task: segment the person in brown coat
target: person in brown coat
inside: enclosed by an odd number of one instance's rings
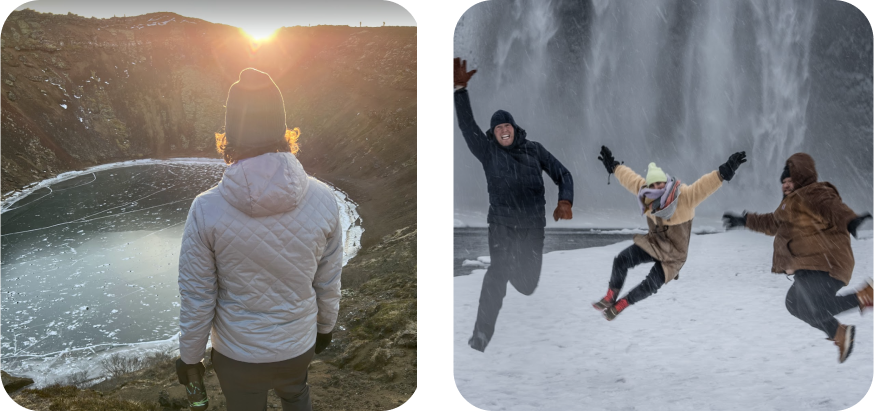
[[[829,182],[819,182],[813,158],[806,153],[796,153],[787,160],[781,180],[784,196],[780,205],[773,213],[761,214],[746,212],[740,216],[727,213],[723,216],[726,228],[743,227],[775,237],[772,267],[771,272],[794,275],[794,282],[786,295],[786,307],[792,315],[823,331],[839,348],[839,362],[843,363],[852,351],[855,327],[841,324],[833,317],[837,314],[855,308],[871,307],[872,291],[870,280],[867,286],[857,292],[846,295],[836,295],[838,290],[849,284],[854,266],[854,259],[850,241],[850,233],[855,237],[857,228],[870,214],[858,216],[843,202],[836,188]]]
[[[629,191],[637,196],[641,213],[647,217],[648,234],[634,236],[634,244],[624,250],[615,258],[606,296],[592,305],[601,312],[609,322],[627,307],[654,294],[662,285],[678,277],[680,270],[686,261],[695,209],[700,203],[722,186],[722,181],[730,181],[739,165],[746,162],[744,151],[731,155],[728,161],[715,170],[703,176],[691,185],[686,185],[665,173],[654,163],[650,163],[646,178],[642,177],[626,166],[616,161],[608,147],[602,146],[600,159],[610,174],[615,174],[621,184]],[[630,267],[649,262],[655,263],[646,279],[622,298],[618,298]]]

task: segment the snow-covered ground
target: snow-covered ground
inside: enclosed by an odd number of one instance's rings
[[[662,287],[657,294],[628,308],[610,323],[590,306],[605,293],[614,256],[632,243],[628,240],[609,246],[545,254],[541,279],[535,294],[525,297],[509,286],[493,339],[483,354],[466,345],[474,324],[484,269],[454,279],[454,353],[456,386],[467,401],[484,410],[584,409],[607,410],[843,410],[862,400],[872,384],[872,312],[847,311],[837,317],[840,322],[857,325],[855,350],[844,364],[837,363],[838,350],[821,332],[790,315],[783,304],[792,278],[770,273],[773,237],[746,231],[732,231],[726,233],[692,236],[689,258],[678,279]],[[856,261],[852,282],[841,294],[857,289],[872,273],[872,231],[864,231],[852,244]],[[644,264],[630,271],[623,294],[642,281],[652,264]]]

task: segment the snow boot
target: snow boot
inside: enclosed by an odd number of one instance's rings
[[[854,342],[855,327],[852,325],[846,325],[840,324],[834,337],[832,340],[839,349],[839,363],[843,363],[851,353],[853,348]]]
[[[627,299],[623,298],[619,300],[613,305],[606,309],[603,313],[604,317],[609,321],[611,321],[621,312],[629,306]]]
[[[475,330],[472,337],[469,339],[468,343],[470,347],[483,353],[489,342],[489,341],[486,337],[485,333],[481,332],[482,331]]]
[[[603,311],[609,308],[614,304],[618,291],[609,287],[605,297],[598,301],[592,304],[594,308],[599,311]]]
[[[872,301],[874,301],[874,287],[872,287],[872,283],[874,283],[873,279],[868,277],[866,286],[856,292],[856,295],[859,301],[860,312],[864,312],[864,308],[872,308]]]

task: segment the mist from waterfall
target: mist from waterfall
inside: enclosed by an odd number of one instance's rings
[[[863,14],[851,6],[837,1],[789,0],[663,0],[521,1],[493,0],[472,6],[459,21],[455,35],[455,55],[468,61],[468,68],[479,70],[468,86],[479,127],[488,127],[490,115],[497,109],[509,110],[531,139],[542,143],[573,173],[575,185],[574,221],[562,225],[615,225],[615,221],[628,221],[628,225],[644,225],[634,198],[614,180],[607,186],[607,174],[597,157],[601,144],[611,147],[616,158],[643,175],[649,162],[654,161],[668,173],[689,184],[722,164],[733,152],[745,150],[749,158],[734,178],[700,206],[696,215],[710,224],[725,211],[774,211],[781,198],[779,179],[786,157],[803,150],[815,158],[821,179],[835,183],[845,202],[857,212],[872,210],[871,28]],[[456,124],[454,141],[456,218],[473,215],[466,222],[483,223],[488,203],[483,169],[468,150]],[[548,208],[557,198],[557,188],[546,178]]]

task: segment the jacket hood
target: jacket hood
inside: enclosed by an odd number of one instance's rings
[[[237,209],[252,217],[260,217],[283,213],[293,210],[300,202],[305,195],[308,185],[308,177],[300,163],[292,153],[269,153],[240,161],[228,167],[218,186],[219,191],[224,199]]]
[[[815,167],[815,163],[812,157],[805,153],[795,153],[787,159],[786,164],[789,169],[789,173],[791,177],[796,189],[815,183],[818,179],[818,175]]]

